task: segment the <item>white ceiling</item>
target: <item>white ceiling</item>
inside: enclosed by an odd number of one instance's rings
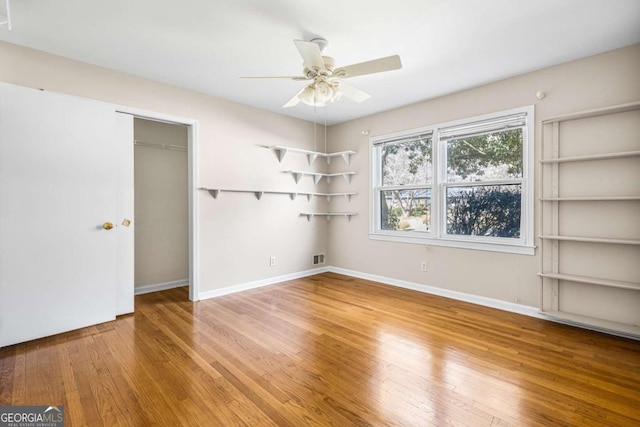
[[[285,110],[281,106],[305,84],[292,81],[242,81],[239,76],[301,75],[302,62],[292,40],[324,37],[331,43],[325,54],[335,58],[337,67],[394,54],[401,56],[404,67],[400,70],[349,79],[349,83],[371,94],[372,98],[360,104],[344,98],[327,107],[326,116],[328,124],[338,123],[568,61],[640,42],[640,0],[231,0],[11,0],[13,31],[0,26],[0,40],[41,50],[307,120],[314,120],[313,108],[303,104]],[[318,111],[318,121],[325,121],[325,112]],[[0,14],[6,0],[1,0]]]

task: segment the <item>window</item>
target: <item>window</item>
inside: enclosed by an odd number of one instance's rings
[[[533,254],[533,189],[532,184],[533,106],[517,109],[370,139],[373,163],[371,238],[375,239],[520,253]]]

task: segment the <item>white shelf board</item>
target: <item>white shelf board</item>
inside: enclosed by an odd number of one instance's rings
[[[306,155],[307,156],[309,165],[313,164],[316,158],[321,157],[326,158],[327,164],[330,164],[332,158],[337,157],[341,157],[348,166],[350,163],[350,156],[358,153],[355,151],[349,150],[331,153],[327,153],[282,146],[275,145],[266,147],[275,151],[276,151],[279,160],[281,163],[288,152]]]
[[[226,192],[245,193],[254,194],[259,201],[261,199],[263,194],[287,194],[293,201],[298,195],[305,196],[309,200],[313,197],[324,197],[330,202],[332,197],[345,197],[347,201],[351,201],[351,197],[359,193],[354,192],[348,193],[344,192],[338,193],[320,193],[308,192],[286,191],[257,190],[237,189],[231,189],[211,188],[201,187],[200,190],[208,191],[213,198],[217,199],[220,192]]]
[[[595,196],[588,196],[586,197],[542,197],[538,199],[541,201],[640,201],[640,196],[605,196],[601,197]]]
[[[546,159],[540,160],[540,164],[551,164],[556,163],[577,162],[601,160],[615,159],[636,157],[640,157],[640,151],[628,151],[626,152],[619,152],[599,154],[579,156],[563,157],[552,159]]]
[[[640,337],[640,326],[623,323],[582,315],[560,311],[552,311],[541,310],[540,313],[549,317],[575,324],[594,327],[599,330],[603,330],[617,334],[623,333],[623,334],[635,337]]]
[[[557,116],[546,119],[541,122],[543,124],[549,124],[557,122],[587,118],[611,114],[621,113],[640,109],[640,101],[639,101],[597,109],[589,110]]]
[[[357,213],[355,212],[322,212],[308,213],[302,212],[304,213],[300,213],[300,216],[305,216],[309,222],[312,218],[316,216],[325,216],[328,222],[333,216],[340,216],[345,217],[350,221],[351,221],[351,217],[357,215]]]
[[[351,182],[351,177],[358,173],[351,171],[347,172],[329,173],[308,172],[304,171],[298,171],[288,170],[290,171],[283,171],[292,175],[296,183],[299,183],[300,179],[304,176],[309,176],[313,177],[314,183],[318,184],[322,178],[326,179],[329,184],[333,177],[342,176],[346,181],[349,185]]]
[[[622,281],[574,275],[558,273],[538,273],[538,276],[546,278],[562,280],[596,285],[615,288],[635,290],[640,291],[640,283]]]
[[[630,245],[640,245],[640,240],[620,239],[601,238],[589,237],[566,236],[552,235],[539,235],[538,238],[545,240],[572,241],[576,242],[597,243],[615,244]]]

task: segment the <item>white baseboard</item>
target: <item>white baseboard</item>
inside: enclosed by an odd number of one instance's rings
[[[323,273],[330,271],[330,267],[323,267],[321,268],[313,269],[265,279],[246,283],[209,291],[201,292],[198,295],[198,300],[202,300],[231,294],[276,284],[287,281],[310,276]]]
[[[161,283],[139,286],[134,288],[134,294],[137,295],[148,294],[146,293],[156,292],[189,285],[189,279],[182,279],[179,280]]]
[[[389,285],[453,299],[510,312],[538,318],[547,319],[547,317],[540,314],[538,308],[475,295],[422,284],[395,279],[336,267],[329,267],[329,271],[335,273],[377,282]]]

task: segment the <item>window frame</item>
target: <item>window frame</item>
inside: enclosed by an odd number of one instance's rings
[[[370,218],[369,239],[377,240],[481,250],[531,255],[535,254],[534,235],[534,144],[535,138],[534,105],[526,106],[432,125],[369,138],[369,146],[371,171],[370,192]],[[440,134],[446,128],[462,127],[476,123],[494,121],[525,113],[523,128],[522,163],[522,178],[471,182],[447,182],[447,142],[448,138],[441,138]],[[381,191],[391,188],[382,186],[382,168],[379,147],[385,144],[396,143],[430,133],[432,140],[432,184],[418,185],[418,189],[426,188],[431,190],[431,202],[430,231],[385,230],[381,228]],[[446,189],[453,187],[473,187],[506,184],[520,183],[522,189],[521,200],[520,237],[516,238],[481,236],[453,235],[446,232]],[[410,185],[401,187],[411,189],[416,186]]]

